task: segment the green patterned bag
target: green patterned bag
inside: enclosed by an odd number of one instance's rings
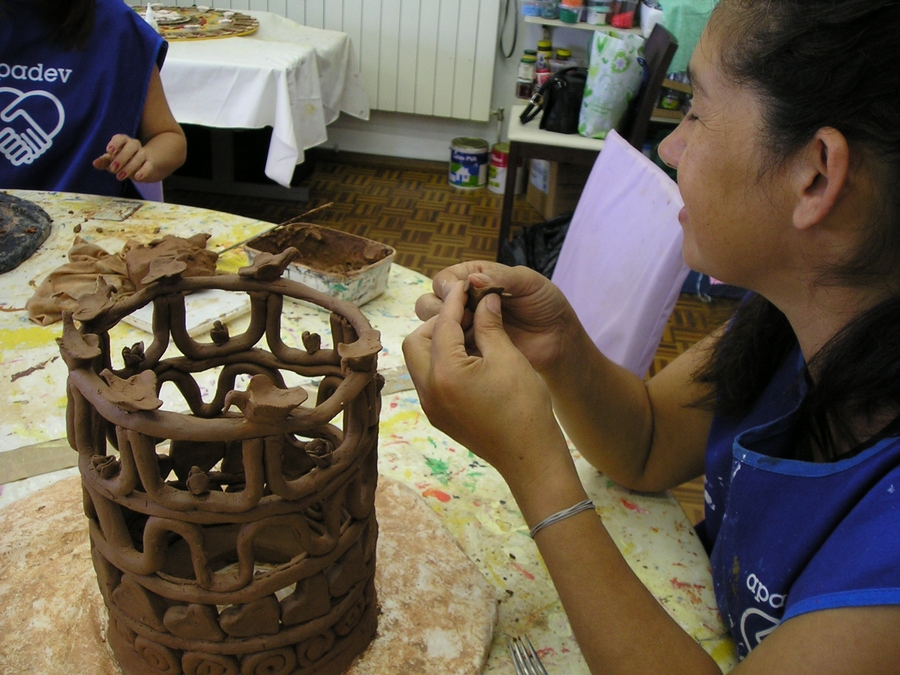
[[[640,35],[628,33],[596,31],[591,42],[587,80],[580,113],[578,131],[583,136],[605,139],[608,132],[617,125],[640,88],[643,74],[643,67],[639,60],[643,60],[644,40]]]

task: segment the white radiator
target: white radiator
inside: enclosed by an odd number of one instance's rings
[[[216,0],[210,4],[218,8],[261,10],[280,14],[305,25],[348,33],[356,50],[362,80],[372,109],[483,121],[489,120],[499,16],[500,0]],[[177,0],[176,4],[186,6],[196,4],[195,0]]]

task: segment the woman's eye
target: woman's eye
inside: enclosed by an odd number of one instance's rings
[[[693,110],[693,104],[692,97],[688,97],[684,104],[683,103],[682,109],[685,119],[689,121],[695,121],[699,118],[697,116]]]

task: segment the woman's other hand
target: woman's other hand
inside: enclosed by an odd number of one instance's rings
[[[566,334],[579,324],[576,316],[561,291],[545,277],[526,267],[510,267],[489,261],[474,261],[457,264],[439,272],[432,281],[433,293],[421,296],[416,305],[416,312],[420,319],[427,320],[438,314],[451,289],[462,279],[476,287],[497,286],[503,287],[503,326],[512,343],[538,372],[545,372],[555,363],[562,349]],[[469,331],[472,321],[472,313],[466,310],[460,322],[464,330]]]
[[[147,155],[141,142],[124,134],[117,134],[109,141],[105,153],[93,161],[93,165],[96,169],[108,171],[116,175],[117,180],[121,181],[131,179],[140,182],[146,182],[147,178],[155,174],[153,162]]]
[[[444,276],[441,283],[435,280],[435,286],[443,295],[440,311],[405,339],[403,346],[404,355],[423,408],[432,423],[497,468],[511,485],[537,480],[558,459],[569,462],[568,452],[547,452],[552,447],[566,451],[564,438],[555,420],[547,387],[508,335],[501,314],[506,314],[507,299],[495,294],[487,295],[476,308],[473,321],[474,350],[467,345],[462,321],[468,316],[465,308],[467,283]],[[501,282],[508,282],[511,277],[504,277]]]
[[[130,179],[140,182],[156,182],[162,180],[183,164],[186,158],[187,146],[183,130],[174,118],[166,100],[158,68],[154,65],[138,130],[138,138],[133,138],[125,134],[117,134],[110,139],[105,153],[93,161],[93,167],[114,173],[119,181]]]

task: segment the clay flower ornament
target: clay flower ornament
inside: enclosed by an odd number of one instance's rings
[[[222,321],[216,320],[213,325],[212,329],[210,331],[210,337],[213,343],[219,346],[226,344],[230,338],[229,329]]]
[[[60,348],[60,352],[65,363],[72,369],[89,362],[101,355],[100,340],[98,336],[90,333],[86,334],[81,334],[75,326],[72,313],[65,310],[62,315],[63,327],[63,333],[61,338],[57,338],[56,341]]]
[[[272,281],[281,277],[288,265],[299,255],[299,251],[294,247],[288,247],[279,254],[261,253],[255,256],[252,265],[240,268],[238,272],[239,276],[260,281]]]
[[[367,330],[355,341],[349,344],[343,343],[338,344],[338,352],[341,357],[342,369],[345,373],[349,370],[359,372],[369,372],[374,370],[378,355],[381,350],[380,333],[376,330]]]
[[[95,292],[83,295],[77,298],[78,304],[78,308],[73,314],[73,318],[79,321],[91,321],[105,312],[115,304],[116,300],[112,297],[117,292],[115,287],[106,282],[106,281],[101,275],[97,280]]]
[[[231,390],[227,393],[224,400],[224,410],[228,410],[232,404],[237,406],[243,413],[245,418],[252,423],[274,423],[282,421],[296,408],[303,404],[308,397],[308,393],[300,387],[284,389],[278,388],[266,375],[258,374],[251,378],[246,391]]]
[[[209,475],[197,466],[193,466],[190,470],[186,482],[186,486],[193,496],[201,497],[209,494],[210,479]]]
[[[141,279],[141,285],[146,286],[158,281],[177,280],[181,278],[184,272],[189,268],[185,261],[172,257],[167,256],[153,259],[150,263],[147,275]]]
[[[146,359],[144,344],[143,342],[136,342],[132,347],[125,346],[122,350],[123,361],[126,367],[130,369],[134,369],[140,366]]]
[[[307,443],[304,450],[316,466],[321,469],[327,469],[332,465],[333,461],[334,444],[326,439],[320,438],[314,438]]]
[[[115,456],[109,455],[98,455],[91,458],[91,462],[92,466],[102,479],[110,480],[120,473],[121,467],[119,460]]]
[[[111,403],[128,412],[151,411],[159,409],[164,403],[157,397],[157,381],[155,373],[150,369],[126,379],[122,379],[106,368],[99,375],[107,382],[108,388],[101,390],[102,396]]]

